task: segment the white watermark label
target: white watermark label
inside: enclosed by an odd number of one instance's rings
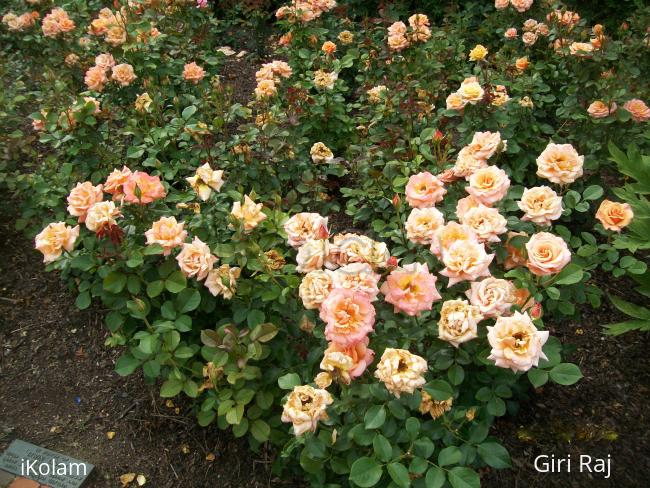
[[[594,457],[586,454],[581,454],[578,459],[572,459],[570,454],[565,457],[557,457],[553,455],[539,455],[534,460],[534,468],[541,473],[590,473],[601,476],[605,479],[610,478],[611,474],[612,460],[610,454],[605,458]]]

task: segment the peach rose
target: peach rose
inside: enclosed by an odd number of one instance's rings
[[[510,1],[508,0],[495,0],[495,7],[497,10],[501,10],[506,9],[509,5]]]
[[[108,81],[104,68],[97,66],[95,66],[88,69],[85,74],[84,81],[89,90],[93,90],[99,92],[103,90],[104,86]]]
[[[469,226],[450,221],[435,232],[432,241],[430,251],[439,258],[441,258],[443,252],[447,250],[452,244],[458,241],[470,241],[477,242],[477,237],[473,230]]]
[[[330,55],[334,54],[336,52],[337,48],[336,44],[330,41],[325,41],[327,42],[324,42],[321,48],[321,49],[325,54]]]
[[[494,254],[487,254],[483,245],[475,241],[465,240],[461,240],[451,244],[447,249],[442,252],[442,260],[445,267],[440,274],[449,278],[448,287],[465,280],[469,281],[473,281],[482,276],[490,276],[489,266],[494,258]]]
[[[271,97],[277,93],[277,89],[274,80],[261,80],[257,85],[254,91],[257,99],[261,99]]]
[[[444,225],[444,217],[442,213],[435,208],[413,208],[405,223],[405,228],[407,232],[407,236],[410,241],[419,244],[430,244],[436,230]]]
[[[407,29],[406,25],[402,22],[398,21],[389,26],[387,30],[389,36],[404,35],[407,33]]]
[[[216,262],[218,258],[212,254],[209,246],[196,236],[191,243],[184,243],[181,251],[176,258],[181,271],[187,278],[195,278],[200,281],[206,278]]]
[[[522,36],[522,42],[527,46],[531,46],[535,44],[538,38],[538,37],[537,33],[533,32],[525,32]]]
[[[378,85],[366,91],[368,98],[368,102],[375,104],[380,102],[382,94],[387,92],[387,87],[384,85]]]
[[[504,170],[494,166],[489,166],[477,170],[468,178],[469,185],[465,188],[467,192],[477,200],[487,206],[494,204],[504,198],[510,186],[510,181]]]
[[[123,187],[126,182],[133,172],[126,166],[121,169],[116,169],[111,172],[107,178],[106,182],[104,183],[103,190],[107,193],[111,194],[114,201],[122,200],[124,196]]]
[[[550,233],[545,232],[541,232],[532,235],[526,246],[528,256],[527,265],[528,269],[534,274],[540,276],[555,274],[561,271],[571,260],[571,253],[568,248],[566,242],[560,237]]]
[[[244,203],[242,206],[241,202],[234,202],[231,212],[231,215],[236,219],[243,222],[245,232],[249,232],[259,225],[263,221],[267,218],[267,215],[262,212],[263,204],[261,203],[257,204],[247,195],[245,195]]]
[[[612,102],[610,106],[601,101],[597,100],[590,104],[587,110],[588,114],[593,118],[599,119],[607,117],[615,112],[617,108],[616,102]]]
[[[354,34],[348,30],[344,30],[338,35],[337,39],[344,45],[349,45],[353,43],[354,41]]]
[[[90,231],[97,232],[106,227],[111,227],[117,224],[116,219],[122,216],[121,212],[115,205],[114,201],[101,201],[90,206],[86,214],[85,221],[85,225]]]
[[[348,347],[361,341],[373,330],[375,319],[375,310],[371,302],[365,294],[345,289],[339,288],[333,290],[321,305],[319,317],[326,323],[325,336],[328,341],[336,343],[344,347]]]
[[[236,290],[237,281],[241,273],[241,268],[237,267],[231,267],[227,264],[223,264],[219,268],[210,270],[204,283],[209,292],[215,297],[221,295],[224,299],[231,300]]]
[[[133,203],[146,204],[151,203],[156,200],[164,198],[166,194],[165,190],[158,176],[153,176],[141,171],[137,171],[132,173],[123,185],[124,200],[129,203]]]
[[[371,239],[366,236],[350,233],[345,234],[338,234],[334,236],[330,252],[327,257],[326,265],[332,269],[350,263],[358,262],[370,264],[374,268],[381,267],[385,267],[390,256],[386,244],[382,242],[378,242]]]
[[[589,55],[593,52],[594,48],[591,43],[574,42],[569,45],[570,54],[576,56],[581,57],[585,57]]]
[[[303,305],[306,309],[319,309],[322,303],[329,295],[333,287],[332,278],[332,272],[328,270],[322,270],[318,269],[309,272],[302,279],[299,289],[299,295],[302,301]]]
[[[500,242],[499,235],[507,232],[507,221],[499,212],[496,208],[492,208],[479,204],[479,205],[466,211],[460,219],[461,223],[473,229],[480,243],[489,242]]]
[[[64,250],[69,252],[73,250],[75,242],[79,235],[80,230],[78,225],[74,227],[66,226],[65,222],[49,223],[35,238],[35,248],[42,253],[44,257],[43,262],[48,263],[52,262],[59,258]]]
[[[422,311],[431,310],[433,302],[442,299],[436,288],[436,284],[437,278],[429,272],[427,265],[423,263],[412,263],[401,267],[397,268],[390,273],[381,288],[385,301],[393,305],[395,313],[403,312],[411,316],[418,316]]]
[[[508,39],[515,39],[518,35],[517,29],[513,27],[511,27],[506,30],[504,34],[504,37]]]
[[[349,366],[345,372],[350,379],[361,376],[366,369],[372,362],[374,358],[374,351],[368,347],[370,338],[366,337],[358,342],[348,347],[344,347],[336,343],[330,343],[324,354],[324,358],[320,366],[324,371],[333,371],[329,368],[332,364],[324,359],[330,354],[335,353],[343,354],[349,358],[346,362]]]
[[[515,66],[517,70],[521,73],[525,71],[529,66],[529,62],[528,57],[520,57],[522,58],[518,58],[515,62]]]
[[[413,394],[415,390],[423,386],[426,381],[423,376],[428,371],[428,366],[426,360],[419,356],[415,355],[404,349],[400,349],[386,348],[384,351],[375,371],[375,377],[384,383],[388,391],[400,399],[401,393],[406,393]]]
[[[469,145],[464,149],[476,159],[488,160],[498,151],[503,149],[506,141],[502,141],[500,133],[496,132],[484,131],[486,132],[476,132],[473,136],[472,140]]]
[[[184,227],[184,222],[177,222],[175,217],[161,217],[159,220],[153,223],[151,229],[147,230],[145,234],[147,241],[147,245],[159,244],[163,247],[163,256],[168,256],[174,248],[182,246],[188,234]]]
[[[288,244],[292,247],[297,248],[303,245],[309,239],[326,239],[330,236],[327,228],[328,222],[328,218],[324,217],[317,213],[302,212],[294,215],[284,224],[284,229],[288,237]]]
[[[637,122],[644,122],[650,120],[650,109],[642,100],[638,99],[633,99],[628,101],[624,104],[623,108],[631,114],[633,120]]]
[[[129,64],[124,63],[113,66],[111,73],[111,79],[117,82],[121,87],[129,86],[137,77],[134,72],[133,67]]]
[[[533,2],[533,0],[510,0],[511,5],[519,12],[522,13],[528,10],[532,6]]]
[[[335,72],[329,72],[322,70],[317,70],[314,74],[314,84],[316,88],[329,90],[333,89],[335,83],[338,78],[338,74]]]
[[[457,348],[463,343],[478,337],[477,329],[477,325],[483,318],[478,307],[470,304],[465,300],[448,300],[443,303],[440,313],[440,318],[438,322],[438,338],[451,344]]]
[[[410,177],[405,189],[407,202],[413,207],[418,208],[422,208],[433,207],[438,202],[442,201],[443,197],[446,193],[443,183],[435,176],[428,172],[422,172]]]
[[[109,53],[104,53],[99,55],[95,59],[95,66],[102,68],[106,71],[113,68],[116,64],[114,57]]]
[[[147,92],[138,95],[134,103],[134,107],[136,111],[142,113],[146,112],[150,112],[150,108],[153,100]]]
[[[195,175],[186,179],[202,201],[207,201],[209,198],[213,190],[218,192],[224,183],[223,176],[223,170],[213,170],[208,163],[206,163],[198,168]]]
[[[497,319],[495,325],[487,327],[488,333],[487,337],[492,349],[488,359],[494,360],[496,366],[511,369],[515,372],[526,371],[539,364],[539,359],[548,359],[543,352],[542,348],[548,339],[549,331],[538,331],[527,313],[515,312],[513,316],[508,317],[502,316]]]
[[[595,216],[601,223],[605,229],[613,231],[620,232],[625,227],[629,225],[634,216],[631,206],[627,203],[614,202],[606,199],[601,202],[601,203]]]
[[[430,25],[430,22],[426,14],[415,14],[408,17],[408,22],[412,29],[416,29],[416,28]]]
[[[447,110],[453,110],[462,111],[468,102],[458,93],[456,92],[449,95],[446,100],[446,106]]]
[[[470,81],[464,81],[457,92],[462,98],[466,102],[474,105],[479,102],[484,98],[485,93],[479,82],[474,78],[470,78]]]
[[[547,179],[553,183],[562,184],[567,184],[572,183],[583,174],[584,156],[578,154],[574,147],[570,144],[559,144],[549,143],[545,149],[537,159],[537,176]]]
[[[462,220],[469,210],[477,207],[482,204],[480,202],[470,195],[458,200],[456,208],[456,215],[462,222]]]
[[[293,424],[294,434],[298,436],[306,432],[316,432],[318,421],[328,419],[326,411],[327,406],[334,402],[331,396],[325,389],[315,389],[307,384],[303,386],[295,386],[293,390],[289,395],[284,405],[281,420]]]
[[[540,186],[524,190],[520,201],[517,202],[518,206],[525,214],[522,218],[523,221],[530,221],[538,225],[542,225],[546,226],[551,225],[552,221],[560,218],[563,211],[562,202],[562,198],[553,190],[547,186]]]
[[[303,273],[308,273],[322,268],[330,251],[330,247],[329,242],[325,239],[307,239],[303,245],[298,249],[298,253],[296,259],[297,264],[296,271]]]
[[[96,203],[102,201],[103,197],[102,185],[93,186],[91,182],[85,182],[83,183],[78,183],[71,191],[67,198],[68,205],[67,210],[70,215],[77,217],[80,223],[84,222],[89,208]]]
[[[205,74],[205,70],[201,67],[195,62],[193,62],[184,64],[183,75],[184,79],[193,83],[197,84],[204,78]]]
[[[365,294],[370,301],[375,301],[379,292],[378,283],[381,277],[378,273],[375,273],[372,267],[366,263],[351,263],[341,267],[332,273],[332,289],[342,288]]]
[[[487,166],[487,160],[477,157],[472,151],[471,146],[465,146],[458,154],[454,167],[452,168],[454,176],[468,178],[478,170]]]
[[[329,163],[333,160],[334,156],[332,152],[324,143],[320,142],[316,142],[311,146],[310,150],[310,154],[313,162],[317,164],[322,163]]]
[[[515,289],[514,285],[508,280],[488,277],[478,282],[474,282],[470,283],[470,289],[465,292],[471,304],[477,307],[481,314],[487,318],[494,318],[509,313],[512,305],[516,303],[516,298],[514,293]]]

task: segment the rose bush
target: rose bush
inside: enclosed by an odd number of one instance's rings
[[[607,142],[621,139],[632,145],[628,155],[609,147],[622,174],[646,184],[637,146],[647,149],[648,86],[640,81],[648,71],[647,9],[640,9],[621,27],[594,25],[562,4],[529,1],[501,1],[456,11],[433,7],[430,12],[389,10],[355,19],[362,6],[326,0],[293,1],[278,8],[272,55],[257,68],[247,106],[237,101],[219,77],[229,71],[235,51],[219,42],[233,20],[215,18],[204,1],[117,1],[108,8],[93,0],[47,3],[14,1],[3,15],[3,79],[20,72],[1,118],[7,143],[0,180],[21,202],[17,225],[31,234],[49,269],[60,272],[84,309],[97,299],[107,311],[108,345],[123,350],[115,369],[123,376],[139,371],[167,397],[186,394],[201,425],[215,424],[249,440],[253,449],[270,440],[280,448],[276,471],[298,464],[314,486],[479,486],[478,468],[508,468],[510,455],[488,431],[496,417],[517,413],[519,398],[548,381],[570,386],[582,377],[578,367],[562,359],[567,348],[545,330],[544,319],[579,315],[579,304],[601,305],[598,274],[644,276],[646,263],[633,255],[647,240],[647,200],[635,197],[636,186],[609,192],[605,177],[618,181],[620,175],[608,161]]]

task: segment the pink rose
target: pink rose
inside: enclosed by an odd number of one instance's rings
[[[375,318],[375,310],[371,302],[365,294],[340,288],[332,291],[326,300],[321,304],[320,317],[326,324],[325,331],[325,336],[327,340],[338,344],[344,347],[348,347],[364,340],[373,329]]]
[[[436,203],[441,201],[446,192],[444,185],[437,177],[428,172],[422,172],[410,177],[405,189],[407,202],[413,207],[420,208],[433,207]]]
[[[342,353],[351,358],[352,367],[348,372],[351,378],[355,378],[361,376],[366,369],[372,362],[374,358],[374,351],[368,347],[369,342],[369,338],[365,337],[355,344],[345,347],[333,342],[329,344],[328,348],[325,350],[324,355],[334,352]]]
[[[144,172],[138,171],[131,174],[123,186],[124,196],[125,202],[132,203],[146,204],[151,203],[156,200],[164,198],[166,194],[165,190],[161,182],[159,177],[150,175]]]
[[[437,278],[430,273],[426,264],[418,263],[413,263],[396,269],[391,272],[382,286],[381,291],[385,297],[385,301],[392,304],[396,313],[401,311],[411,316],[419,315],[423,310],[431,310],[433,302],[442,299],[436,288],[436,284]]]

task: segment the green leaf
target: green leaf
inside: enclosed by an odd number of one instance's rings
[[[441,401],[445,401],[453,396],[453,388],[446,381],[440,380],[435,380],[430,382],[425,385],[424,390],[436,400]]]
[[[534,387],[538,388],[542,386],[547,383],[549,377],[548,372],[542,369],[535,368],[529,370],[527,374],[529,380]]]
[[[164,248],[159,244],[158,243],[154,243],[146,246],[143,251],[144,256],[145,255],[156,255],[161,254],[164,252]]]
[[[605,193],[602,187],[598,185],[591,185],[585,189],[582,196],[584,200],[596,200],[601,197]]]
[[[408,470],[405,466],[400,463],[392,463],[387,466],[387,470],[391,478],[395,483],[395,484],[401,488],[406,488],[410,486],[410,480]]]
[[[462,458],[462,453],[458,447],[454,446],[450,446],[441,450],[438,456],[438,465],[445,466],[458,463]]]
[[[370,407],[364,416],[364,420],[366,429],[376,429],[382,427],[386,419],[386,411],[383,405],[375,405]]]
[[[499,469],[503,469],[511,467],[511,460],[508,451],[502,445],[495,442],[486,442],[479,445],[477,449],[479,455],[485,463],[494,468]]]
[[[255,439],[259,442],[263,442],[267,441],[270,435],[271,430],[269,425],[263,420],[257,418],[252,424],[250,428],[251,433]]]
[[[569,264],[557,275],[553,281],[553,284],[558,285],[568,285],[577,283],[581,281],[583,277],[583,271],[581,267],[575,264]]]
[[[577,365],[570,363],[561,363],[551,369],[549,373],[551,380],[561,385],[569,386],[574,384],[582,378],[583,376]]]
[[[168,276],[164,284],[166,289],[170,292],[175,294],[180,292],[186,288],[187,284],[186,278],[184,274],[180,271],[175,271]]]
[[[301,379],[299,375],[295,373],[288,373],[278,378],[278,384],[280,388],[286,390],[290,390],[302,383]]]
[[[461,384],[464,380],[464,372],[463,367],[457,364],[453,364],[447,372],[448,377],[451,383],[456,386]]]
[[[199,305],[201,301],[201,296],[198,290],[189,288],[186,288],[179,293],[176,299],[176,308],[179,313],[184,313],[192,311],[196,309]]]
[[[111,272],[104,278],[103,282],[103,286],[104,290],[114,294],[118,294],[123,290],[126,285],[127,280],[127,276],[122,273],[118,272]]]
[[[187,120],[193,116],[197,111],[197,107],[193,105],[190,105],[183,110],[181,115],[183,119]]]
[[[252,310],[248,313],[247,320],[248,326],[252,328],[258,325],[263,323],[265,320],[265,315],[263,311],[259,310]]]
[[[426,488],[441,488],[444,484],[446,480],[446,474],[444,470],[436,466],[432,466],[428,471],[425,478],[425,484]]]
[[[269,342],[271,340],[276,336],[279,331],[278,327],[274,324],[269,322],[260,324],[253,329],[250,335],[251,341],[257,341],[263,343]]]
[[[179,394],[183,388],[183,381],[173,378],[169,379],[162,384],[160,392],[160,396],[164,398],[168,398],[173,397]]]
[[[450,483],[453,488],[480,488],[480,476],[473,470],[466,467],[455,467],[449,471],[448,478]]]
[[[158,280],[147,283],[146,292],[149,297],[153,298],[159,295],[163,292],[164,286],[164,282],[161,280]]]
[[[127,376],[133,373],[138,366],[140,365],[140,361],[136,359],[132,356],[127,354],[124,354],[117,360],[115,370],[118,375],[123,376]]]
[[[646,320],[650,320],[650,309],[628,302],[617,297],[618,296],[610,295],[608,296],[617,309],[629,316],[637,319]]]
[[[392,447],[390,443],[387,438],[380,434],[377,434],[373,440],[373,447],[375,455],[383,462],[389,462],[392,458]]]
[[[91,297],[89,292],[88,291],[84,291],[78,295],[75,304],[78,309],[81,310],[87,309],[90,306],[91,302]]]
[[[363,488],[375,486],[381,478],[383,473],[382,467],[374,458],[366,457],[361,457],[352,464],[349,479],[357,485]]]

